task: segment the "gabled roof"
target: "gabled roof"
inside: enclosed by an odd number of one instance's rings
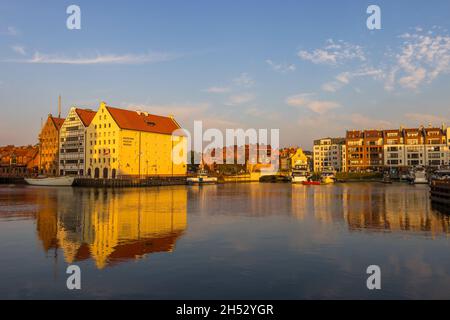
[[[96,112],[88,109],[84,109],[76,108],[75,111],[79,117],[85,127],[88,127],[92,121],[96,114]]]
[[[173,118],[148,114],[141,112],[127,110],[110,107],[106,107],[109,112],[119,127],[122,129],[139,131],[171,135],[176,130],[181,128]]]
[[[49,119],[50,118],[57,129],[57,130],[61,130],[60,129],[62,126],[65,120],[64,118],[60,118],[54,117],[51,115],[49,115]]]

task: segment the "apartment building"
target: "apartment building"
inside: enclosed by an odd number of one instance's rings
[[[59,154],[59,173],[61,176],[70,175],[76,175],[83,176],[85,171],[85,147],[86,133],[87,129],[94,117],[96,113],[95,111],[82,109],[74,107],[72,107],[62,126],[60,131]]]
[[[386,167],[397,168],[401,168],[407,166],[406,156],[405,155],[406,147],[404,141],[403,132],[402,128],[398,130],[384,130],[384,145],[383,149],[384,155],[384,164]]]
[[[423,131],[425,143],[425,152],[426,166],[435,167],[443,166],[444,165],[448,165],[448,148],[446,136],[446,131],[444,127],[440,128],[424,128]]]
[[[346,148],[345,143],[345,138],[322,138],[324,139],[315,140],[313,150],[313,168],[314,172],[320,172],[327,169],[332,168],[338,172],[342,172],[346,170],[346,156],[345,152]]]
[[[428,127],[429,128],[420,127],[418,128],[411,128],[396,130],[384,130],[385,138],[384,152],[385,154],[385,166],[393,168],[420,166],[437,167],[449,164],[449,150],[446,133],[447,130],[443,127],[442,128]]]

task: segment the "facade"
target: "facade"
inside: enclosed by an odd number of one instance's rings
[[[87,130],[86,137],[86,175],[95,178],[114,178],[127,176],[142,177],[160,175],[187,175],[187,138],[179,135],[173,136],[172,133],[181,128],[174,118],[153,115],[143,112],[126,110],[110,107],[102,103]],[[178,162],[173,161],[172,152],[175,148],[180,158]]]
[[[437,167],[441,166],[448,165],[448,147],[447,142],[446,131],[443,126],[442,128],[425,128],[423,129],[425,148],[425,165],[431,167]]]
[[[295,148],[291,147],[293,148],[288,148],[280,150],[279,154],[280,164],[280,171],[290,171],[296,167],[297,166],[302,166],[309,165],[309,160],[307,154],[300,148]]]
[[[39,135],[39,159],[40,157],[39,172],[42,174],[55,176],[58,174],[59,152],[59,136],[60,130],[64,122],[64,119],[54,117],[50,114],[48,118]]]
[[[39,161],[39,150],[38,146],[27,146],[17,147],[10,145],[11,146],[0,147],[0,175],[5,176],[23,176],[34,175],[38,173]]]
[[[328,169],[332,168],[338,172],[342,172],[346,170],[345,159],[346,158],[345,151],[346,150],[344,138],[326,138],[314,141],[313,154],[313,168],[314,172],[321,172]]]
[[[405,140],[403,136],[403,130],[402,129],[398,130],[384,130],[384,137],[385,137],[383,149],[384,155],[384,166],[392,168],[401,168],[407,166],[406,155],[405,150],[406,152]]]
[[[76,108],[72,107],[62,126],[60,131],[59,148],[59,173],[61,176],[70,175],[76,175],[83,176],[85,171],[85,156],[86,134],[87,128],[90,124],[96,113],[95,111]]]
[[[416,166],[423,166],[436,168],[442,166],[449,165],[449,146],[448,131],[445,127],[439,128],[428,126],[430,127],[408,128],[404,128],[389,130],[382,130],[348,131],[346,139],[347,153],[346,151],[348,171],[361,171],[366,170],[379,171],[385,168],[404,170]]]
[[[383,131],[379,130],[366,130],[362,131],[358,130],[354,130],[350,131],[347,131],[346,140],[346,151],[347,169],[349,172],[370,170],[375,171],[381,170],[384,166],[384,146]]]

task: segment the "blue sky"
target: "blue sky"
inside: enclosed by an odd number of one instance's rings
[[[102,100],[113,106],[144,110],[158,114],[173,114],[185,128],[191,128],[193,120],[204,120],[205,127],[230,128],[279,128],[282,145],[300,145],[308,149],[314,139],[326,136],[343,136],[346,129],[383,128],[445,122],[450,123],[449,99],[450,47],[450,2],[446,0],[424,1],[205,1],[17,1],[1,0],[0,5],[0,145],[36,143],[41,118],[51,112],[57,114],[57,95],[63,96],[63,114],[73,105],[96,108]],[[381,7],[382,30],[369,31],[366,26],[366,9],[371,3]],[[73,3],[81,7],[82,30],[66,29],[66,8]]]

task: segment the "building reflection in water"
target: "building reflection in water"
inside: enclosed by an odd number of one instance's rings
[[[301,186],[293,186],[292,195],[292,212],[298,219],[305,219],[312,215],[314,219],[326,223],[345,223],[351,231],[365,230],[389,232],[406,232],[425,233],[432,236],[443,234],[450,235],[450,216],[442,212],[442,208],[435,208],[431,204],[427,187],[423,186],[414,187],[401,185],[397,186],[387,186],[375,184],[365,184],[356,189],[353,185],[342,185],[326,186],[314,189]]]
[[[66,263],[73,263],[81,260],[94,259],[96,266],[100,269],[113,265],[119,262],[134,259],[138,259],[148,254],[159,252],[172,252],[176,242],[183,234],[187,226],[187,192],[185,188],[160,188],[152,190],[140,189],[117,190],[107,189],[103,190],[95,189],[74,189],[43,190],[39,199],[39,210],[37,216],[37,230],[43,246],[46,251],[62,249]]]

